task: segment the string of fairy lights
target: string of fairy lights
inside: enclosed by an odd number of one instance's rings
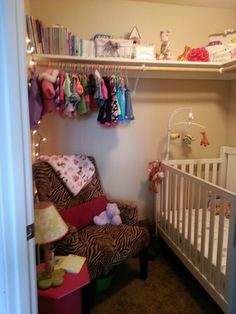
[[[38,158],[40,156],[41,152],[41,144],[47,140],[45,136],[44,138],[39,131],[40,130],[34,130],[33,132],[32,130],[33,140],[32,138],[33,150],[33,156],[34,158]],[[35,51],[34,45],[32,44],[31,40],[27,37],[25,41],[26,41],[26,50],[28,57],[29,55],[28,65],[29,63],[29,68],[33,68],[35,66],[35,62],[33,61],[32,56]],[[40,121],[38,123],[40,126]]]
[[[41,152],[41,146],[42,142],[44,142],[48,139],[45,137],[43,137],[39,131],[40,130],[34,130],[32,133],[34,137],[33,140],[34,151],[34,155],[37,159],[40,156]],[[40,124],[40,121],[37,123]]]

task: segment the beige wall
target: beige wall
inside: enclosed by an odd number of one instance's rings
[[[31,5],[30,0],[24,0],[24,6],[25,12],[28,16],[29,15],[31,14]]]
[[[228,124],[227,143],[227,145],[232,146],[236,146],[236,80],[235,80],[231,82],[230,87],[230,110]]]
[[[31,4],[32,14],[36,17],[43,19],[47,26],[58,23],[68,27],[73,32],[85,38],[89,38],[93,37],[95,33],[115,33],[122,36],[130,32],[134,24],[138,26],[142,38],[142,42],[147,44],[152,43],[156,45],[159,50],[160,42],[159,33],[161,29],[171,29],[171,45],[175,56],[181,53],[186,44],[192,47],[198,47],[207,43],[208,38],[208,34],[222,31],[228,28],[232,28],[236,25],[235,16],[235,11],[228,9],[215,9],[174,5],[169,5],[153,3],[142,1],[137,2],[133,1],[111,0],[66,0],[31,0]]]
[[[206,126],[211,145],[205,149],[199,145],[200,138],[198,129],[189,130],[197,139],[188,150],[182,148],[181,141],[170,144],[173,157],[217,157],[220,145],[226,144],[227,134],[229,103],[229,84],[225,82],[214,81],[158,80],[144,79],[139,82],[137,91],[133,98],[133,105],[136,120],[126,127],[119,126],[111,129],[103,129],[96,122],[96,113],[88,119],[81,121],[64,120],[54,114],[45,116],[42,122],[41,133],[49,138],[42,148],[42,153],[75,153],[79,152],[96,156],[105,190],[112,196],[133,199],[138,202],[140,209],[140,217],[152,217],[153,211],[153,195],[148,191],[147,170],[147,162],[155,158],[162,158],[165,147],[168,117],[174,109],[180,106],[193,106],[195,121]],[[31,0],[32,15],[44,21],[48,26],[57,23],[65,25],[72,31],[85,38],[91,38],[95,33],[112,32],[122,35],[130,31],[133,25],[137,25],[140,31],[143,43],[151,43],[160,44],[159,34],[160,28],[169,28],[172,32],[172,48],[175,55],[179,54],[185,44],[193,46],[201,46],[207,42],[207,34],[235,26],[235,12],[231,10],[208,9],[140,2],[118,1],[107,1],[47,0]],[[135,82],[131,78],[130,83],[131,90]],[[178,121],[184,118],[181,114],[177,119]]]
[[[148,191],[147,172],[147,163],[156,158],[162,159],[166,141],[166,132],[168,118],[172,111],[180,105],[192,106],[196,121],[207,126],[208,134],[211,145],[206,148],[199,145],[200,138],[199,129],[193,128],[188,131],[197,138],[188,151],[184,150],[180,140],[173,143],[171,149],[173,156],[183,158],[201,156],[213,157],[218,155],[219,147],[224,144],[226,139],[228,89],[227,83],[221,82],[197,82],[153,80],[143,80],[133,98],[134,110],[136,119],[127,127],[118,127],[110,129],[105,129],[96,124],[96,113],[86,120],[80,121],[63,120],[56,114],[45,116],[42,122],[41,133],[49,138],[42,148],[42,153],[48,154],[59,153],[83,153],[96,156],[104,187],[111,196],[137,200],[139,204],[141,217],[152,214],[152,194]],[[181,119],[176,117],[176,121],[180,121]]]

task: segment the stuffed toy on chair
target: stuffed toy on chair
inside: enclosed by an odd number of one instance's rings
[[[100,225],[101,226],[107,224],[120,225],[122,222],[120,215],[120,211],[116,204],[114,203],[108,203],[105,210],[98,216],[94,216],[93,220],[96,225]]]

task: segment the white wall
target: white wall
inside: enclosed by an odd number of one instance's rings
[[[227,139],[229,100],[229,83],[216,81],[156,80],[144,79],[139,82],[137,93],[133,97],[135,119],[129,126],[104,129],[96,123],[96,113],[84,121],[76,121],[64,120],[54,114],[45,116],[42,122],[41,133],[49,138],[42,148],[42,153],[75,153],[79,152],[94,155],[97,161],[105,189],[111,196],[134,199],[138,202],[140,210],[140,217],[152,217],[153,209],[153,196],[148,189],[148,183],[147,162],[156,158],[162,158],[166,141],[166,131],[168,118],[172,111],[179,106],[192,106],[197,123],[206,125],[211,146],[204,148],[199,145],[199,130],[190,130],[197,139],[187,152],[179,142],[174,142],[170,148],[174,158],[217,156],[220,145],[225,144]],[[180,54],[186,44],[195,47],[204,45],[207,41],[207,34],[217,32],[236,26],[234,10],[199,8],[130,1],[103,0],[99,1],[71,0],[64,1],[60,0],[31,0],[32,15],[44,21],[47,26],[57,23],[65,25],[72,31],[85,38],[90,38],[96,33],[116,33],[123,35],[131,30],[133,25],[137,25],[141,34],[143,43],[153,43],[160,46],[159,31],[163,28],[169,28],[172,32],[172,48],[175,55]],[[130,87],[134,86],[134,81],[130,79]]]

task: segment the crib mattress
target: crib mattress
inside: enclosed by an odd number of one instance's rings
[[[169,219],[170,227],[173,228],[173,222],[174,224],[174,233],[175,233],[174,237],[177,238],[177,235],[182,242],[184,238],[186,244],[190,238],[191,246],[191,253],[193,253],[194,247],[194,236],[195,220],[197,216],[197,211],[194,209],[192,209],[191,216],[191,220],[190,237],[188,237],[188,232],[189,228],[188,223],[190,221],[189,216],[189,210],[185,210],[185,232],[183,236],[183,232],[184,220],[183,214],[183,210],[180,211],[179,227],[177,230],[177,210],[174,218],[173,211],[170,211],[170,217]],[[225,218],[224,220],[223,237],[223,245],[221,259],[221,271],[224,275],[226,270],[227,254],[228,237],[229,223],[229,219]],[[216,214],[214,224],[213,248],[212,259],[212,263],[214,267],[216,266],[217,256],[217,249],[219,230],[219,215]],[[206,217],[205,240],[204,255],[207,261],[208,258],[209,247],[210,229],[210,214],[211,214],[209,210],[207,210]],[[202,224],[203,210],[199,208],[198,213],[198,223],[197,242],[197,246],[198,254],[200,257],[201,248],[202,228]],[[166,226],[168,225],[168,221],[166,218]]]

